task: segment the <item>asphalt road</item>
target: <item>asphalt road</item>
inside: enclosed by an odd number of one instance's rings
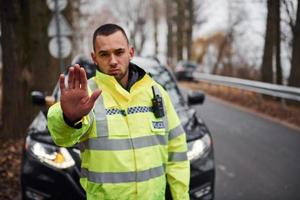
[[[253,113],[246,112],[236,107],[207,96],[205,103],[201,106],[197,106],[203,119],[208,126],[212,134],[214,141],[216,164],[216,179],[215,200],[300,200],[300,130],[292,129],[279,123],[259,116]]]

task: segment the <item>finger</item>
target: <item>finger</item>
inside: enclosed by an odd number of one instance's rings
[[[69,68],[68,81],[68,87],[69,89],[73,89],[74,87],[73,81],[74,79],[74,67],[73,66]]]
[[[94,90],[94,91],[90,97],[88,102],[87,102],[90,108],[92,108],[93,107],[95,102],[102,92],[102,91],[103,90],[98,89]]]
[[[60,74],[59,81],[61,93],[63,93],[65,89],[65,78],[64,74]]]
[[[80,67],[77,63],[74,67],[74,73],[75,71],[74,75],[75,73],[74,84],[75,88],[78,88],[79,90],[80,86]]]
[[[80,68],[80,76],[81,88],[85,90],[87,90],[87,78],[86,73],[84,69],[85,68]]]

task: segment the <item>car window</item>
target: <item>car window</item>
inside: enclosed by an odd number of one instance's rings
[[[157,82],[164,87],[165,90],[167,91],[174,106],[174,107],[178,106],[182,106],[184,105],[183,98],[177,86],[175,81],[172,77],[170,73],[166,68],[162,67],[150,67],[146,69],[147,73]]]
[[[192,64],[188,63],[184,65],[186,66],[184,67],[190,68],[194,68],[192,69],[196,68],[196,66]]]

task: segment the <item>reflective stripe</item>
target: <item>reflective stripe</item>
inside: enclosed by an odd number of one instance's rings
[[[164,166],[158,166],[160,167],[151,168],[147,170],[135,172],[92,172],[87,170],[89,169],[83,168],[81,170],[81,178],[87,178],[89,181],[101,184],[102,183],[117,183],[134,182],[138,182],[147,181],[147,180],[161,176],[165,174],[164,170]]]
[[[137,106],[133,107],[129,107],[127,110],[128,115],[129,114],[142,113],[148,112],[152,112],[152,107],[144,106]]]
[[[92,125],[94,118],[94,113],[92,112],[90,112],[88,116],[89,116],[89,125]]]
[[[89,133],[92,128],[92,124],[94,120],[94,116],[93,112],[90,112],[88,116],[89,116],[89,128],[87,130],[81,137],[83,137],[88,133]]]
[[[127,109],[127,113],[128,115],[133,114],[140,113],[153,112],[152,109],[152,107],[144,106],[136,106],[134,107],[130,107]],[[109,115],[114,115],[119,114],[125,116],[126,116],[126,111],[121,109],[115,108],[108,108],[110,109],[106,109],[106,114]]]
[[[119,114],[125,116],[126,116],[126,114],[125,110],[123,110],[115,108],[111,108],[109,109],[105,109],[106,111],[106,115],[114,115]]]
[[[165,114],[164,115],[163,119],[165,127],[165,130],[168,130],[168,125],[167,114],[164,101],[163,99],[163,109]],[[157,85],[154,85],[153,87],[156,94],[160,94],[158,95],[162,97],[162,95]]]
[[[99,88],[98,87],[98,86],[94,79],[95,78],[92,78],[88,80],[88,84],[91,90],[93,91]]]
[[[169,131],[169,138],[168,136],[169,140],[169,141],[175,138],[184,133],[184,131],[181,125],[178,125],[178,126]]]
[[[136,138],[128,139],[108,139],[108,137],[90,138],[84,142],[84,145],[85,149],[92,150],[125,150],[142,148],[151,146],[160,145],[165,145],[167,144],[167,140],[166,136],[160,135],[154,135],[150,136],[145,136]]]
[[[102,95],[100,95],[97,100],[96,100],[94,109],[95,115],[96,124],[97,130],[97,136],[99,137],[108,136],[108,124],[106,115],[106,111],[104,106],[103,99]],[[92,91],[98,88],[97,84],[94,79],[94,78],[90,79],[88,81],[89,86]]]
[[[96,101],[94,110],[95,114],[96,123],[97,131],[97,136],[99,137],[108,136],[108,123],[107,119],[106,112],[103,102],[103,97],[101,96],[100,95]]]
[[[169,153],[168,161],[175,162],[182,161],[186,161],[187,159],[187,152],[169,152]]]

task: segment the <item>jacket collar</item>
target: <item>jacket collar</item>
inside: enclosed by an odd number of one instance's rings
[[[143,69],[132,63],[130,63],[129,68],[129,73],[128,88],[126,89],[121,86],[115,78],[114,76],[111,76],[103,73],[98,70],[96,71],[95,80],[99,86],[103,91],[106,91],[113,95],[113,96],[119,100],[123,99],[123,100],[127,102],[130,99],[137,93],[141,90],[151,86],[155,84],[153,80]]]

